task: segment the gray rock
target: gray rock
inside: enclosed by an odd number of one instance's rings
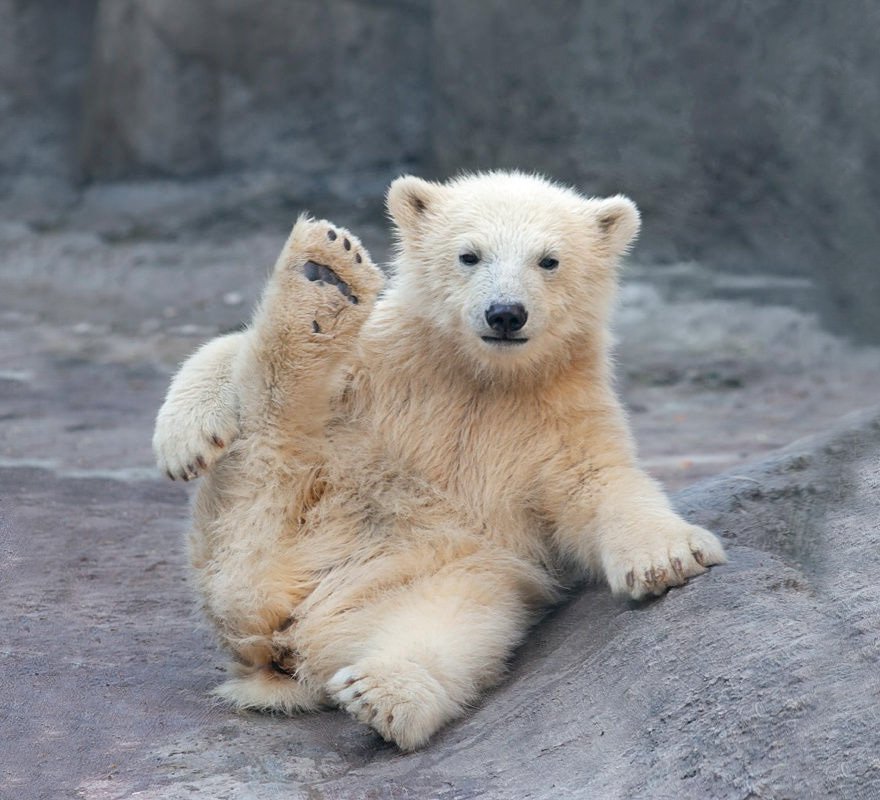
[[[475,797],[700,797],[871,796],[876,793],[877,507],[878,433],[868,417],[751,468],[743,461],[878,396],[878,350],[858,349],[819,330],[813,319],[792,309],[751,306],[738,297],[706,302],[696,267],[672,271],[631,270],[618,317],[620,383],[649,469],[674,486],[732,464],[735,471],[677,496],[683,511],[725,535],[732,563],[650,605],[633,606],[612,599],[603,587],[586,588],[537,628],[513,663],[508,681],[422,753],[404,757],[338,712],[288,719],[229,712],[208,699],[227,662],[198,618],[186,577],[182,539],[187,517],[187,491],[157,476],[149,449],[151,423],[174,365],[204,339],[246,320],[286,229],[231,240],[109,242],[91,233],[36,233],[25,224],[0,224],[0,695],[0,796],[15,798],[106,798]],[[362,231],[376,253],[388,248],[384,232]],[[225,302],[230,291],[242,295],[241,306]]]
[[[289,719],[231,712],[210,703],[205,692],[220,679],[222,659],[192,613],[179,539],[187,512],[179,489],[139,475],[20,464],[0,468],[3,497],[16,499],[0,506],[3,670],[2,792],[15,798],[354,798],[829,797],[874,798],[880,793],[880,730],[878,718],[880,634],[878,496],[880,481],[880,410],[848,419],[830,434],[800,442],[755,467],[720,477],[680,493],[676,501],[685,515],[723,534],[732,561],[660,599],[639,606],[612,599],[603,587],[586,587],[538,626],[513,662],[508,679],[467,718],[447,728],[422,752],[404,756],[337,711]],[[83,372],[71,395],[89,391],[95,377]]]
[[[91,52],[93,20],[96,0],[71,0],[62,4],[49,0],[0,0],[0,203],[7,202],[3,216],[14,215],[19,219],[45,217],[47,208],[62,209],[76,200],[77,147],[84,86]]]
[[[259,170],[280,172],[290,182],[339,173],[397,169],[422,157],[427,144],[427,9],[424,2],[330,3],[276,0],[244,5],[233,0],[197,0],[184,4],[151,0],[115,0],[100,3],[84,131],[83,169],[89,178],[130,178],[138,176],[188,176],[225,171]]]

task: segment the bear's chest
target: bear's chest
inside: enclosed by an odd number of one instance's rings
[[[544,423],[538,409],[522,398],[509,398],[458,391],[437,391],[435,386],[400,385],[376,398],[373,433],[379,446],[387,458],[409,472],[424,478],[480,518],[504,516],[512,521],[524,514],[539,488],[540,464],[545,463],[558,446],[553,430]]]

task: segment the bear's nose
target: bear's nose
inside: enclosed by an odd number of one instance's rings
[[[492,303],[485,313],[487,323],[494,330],[503,334],[509,334],[520,330],[526,323],[528,316],[526,309],[522,304],[508,304]]]

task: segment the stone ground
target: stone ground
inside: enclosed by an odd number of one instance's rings
[[[3,698],[0,794],[3,798],[580,797],[880,797],[880,687],[878,683],[880,536],[877,532],[880,436],[876,413],[837,419],[876,403],[880,393],[880,350],[854,346],[823,332],[811,313],[816,291],[804,280],[718,274],[694,264],[628,267],[618,318],[620,384],[649,470],[675,491],[682,510],[726,536],[732,563],[656,602],[636,606],[612,600],[602,588],[588,588],[540,627],[515,661],[510,680],[467,719],[452,727],[424,752],[403,757],[336,712],[292,720],[229,712],[210,703],[206,692],[221,679],[224,660],[194,616],[182,555],[189,488],[168,482],[154,471],[149,444],[152,421],[175,365],[205,339],[243,323],[286,231],[147,239],[103,233],[40,232],[10,222],[0,227],[0,685]],[[367,227],[362,238],[381,257],[387,248],[382,230]],[[770,453],[798,438],[835,428],[780,455]]]

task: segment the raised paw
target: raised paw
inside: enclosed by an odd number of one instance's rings
[[[387,741],[393,742],[403,750],[410,751],[423,746],[434,732],[457,714],[460,710],[437,680],[420,665],[407,659],[389,659],[375,657],[361,660],[357,663],[339,670],[328,682],[326,690],[333,700],[356,719],[374,729]]]
[[[721,542],[709,531],[688,523],[674,515],[665,524],[658,526],[655,521],[634,540],[617,541],[603,553],[603,564],[608,582],[614,593],[640,599],[646,596],[663,594],[668,588],[683,584],[691,577],[705,572],[710,566],[727,562]]]
[[[295,298],[301,309],[295,316],[304,319],[306,331],[316,341],[324,341],[355,333],[366,318],[384,282],[382,274],[358,239],[348,231],[324,220],[316,221],[302,216],[297,222],[282,253],[276,278],[295,288]],[[299,283],[289,284],[291,278]]]

